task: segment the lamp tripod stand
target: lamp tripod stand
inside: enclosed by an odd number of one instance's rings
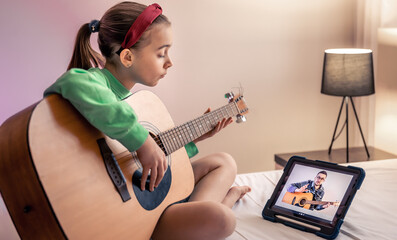
[[[348,105],[349,99],[350,99],[353,109],[359,128],[364,145],[368,157],[369,159],[370,155],[365,141],[361,127],[352,97],[350,96],[344,96],[342,100],[342,102],[337,119],[336,125],[328,152],[329,156],[331,153],[333,144],[336,139],[335,136],[339,122],[342,110],[343,110],[343,106],[345,105],[346,109],[346,118],[345,122],[346,128],[346,162],[349,162],[349,142],[348,113]],[[344,126],[343,126],[340,132],[342,131]],[[338,134],[337,138],[340,135]]]

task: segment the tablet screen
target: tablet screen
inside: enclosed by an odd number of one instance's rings
[[[295,162],[288,173],[285,176],[280,186],[276,200],[272,206],[272,210],[287,215],[307,220],[316,224],[327,226],[334,226],[338,218],[342,213],[354,184],[357,178],[357,173],[345,171],[324,167],[307,165],[301,162]]]

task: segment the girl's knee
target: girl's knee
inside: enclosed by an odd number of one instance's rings
[[[193,170],[195,175],[196,183],[208,174],[214,171],[218,174],[221,174],[223,180],[227,180],[234,181],[237,173],[237,167],[233,157],[229,154],[222,152],[218,153],[212,154],[204,158],[199,159],[192,162]]]
[[[236,219],[233,211],[229,208],[220,203],[214,202],[205,202],[205,211],[207,230],[217,239],[221,239],[226,237],[232,234],[235,228],[236,224]]]
[[[219,162],[218,163],[223,167],[228,169],[232,174],[236,175],[237,173],[237,166],[235,161],[233,157],[229,154],[224,152],[219,152],[221,153],[217,153],[217,157],[219,158]]]

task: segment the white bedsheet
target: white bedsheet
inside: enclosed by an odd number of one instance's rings
[[[355,197],[347,213],[337,239],[397,239],[397,200],[397,163],[397,159],[390,160],[372,161],[349,164],[364,168],[366,176],[361,187],[357,192]],[[271,171],[237,175],[235,185],[250,185],[253,190],[249,193],[235,205],[233,209],[237,218],[237,224],[235,232],[227,240],[260,239],[323,239],[313,234],[294,229],[279,223],[274,223],[263,219],[261,213],[267,201],[271,196],[276,185],[282,174],[282,170]]]

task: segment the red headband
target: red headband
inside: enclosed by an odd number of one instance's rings
[[[123,42],[121,45],[121,50],[130,48],[137,42],[145,31],[158,16],[162,14],[162,10],[161,6],[155,3],[153,4],[148,6],[138,17],[131,26],[127,33]]]

